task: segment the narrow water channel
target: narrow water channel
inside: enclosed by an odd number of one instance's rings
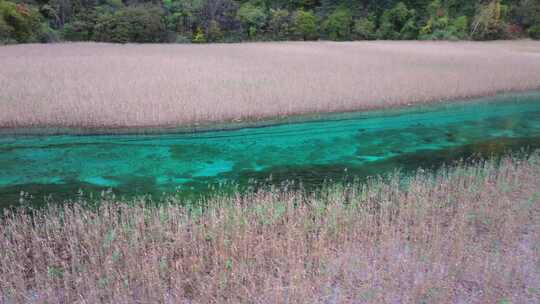
[[[286,180],[300,181],[308,187],[320,185],[325,180],[339,180],[387,173],[396,169],[412,170],[419,167],[432,168],[475,155],[496,155],[525,148],[540,149],[540,92],[508,94],[467,101],[361,113],[333,114],[319,120],[263,127],[193,133],[176,133],[145,135],[0,135],[0,207],[16,204],[22,190],[39,200],[49,195],[57,199],[73,198],[80,189],[87,194],[111,188],[117,195],[129,196],[147,194],[175,193],[185,195],[209,192],[209,188],[226,182],[244,185],[251,181],[271,181],[277,184]]]

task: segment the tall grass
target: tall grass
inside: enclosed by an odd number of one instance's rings
[[[434,175],[419,172],[405,183],[398,178],[374,179],[365,184],[331,187],[315,194],[296,192],[263,191],[230,198],[216,198],[207,210],[186,209],[176,202],[151,207],[137,202],[127,203],[104,200],[97,209],[86,208],[83,201],[31,211],[22,209],[5,212],[0,222],[0,302],[7,303],[531,303],[540,301],[540,157],[538,153],[526,158],[505,158],[498,164],[492,161],[442,171]]]
[[[263,118],[310,112],[325,112],[379,108],[423,102],[488,95],[502,91],[540,89],[540,42],[528,41],[508,42],[353,42],[259,43],[208,45],[123,45],[88,43],[0,46],[0,127],[29,126],[118,127],[153,126],[174,126],[204,122]]]

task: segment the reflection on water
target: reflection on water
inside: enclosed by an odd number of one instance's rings
[[[46,195],[61,199],[72,197],[81,189],[88,194],[110,188],[117,194],[128,196],[146,194],[157,195],[176,192],[187,197],[208,192],[209,187],[223,183],[236,183],[244,186],[250,181],[267,181],[270,176],[273,183],[280,183],[286,180],[300,181],[307,187],[319,186],[325,179],[340,180],[387,173],[398,168],[412,170],[419,167],[432,168],[474,155],[488,156],[518,150],[523,147],[540,148],[540,92],[505,95],[471,101],[365,113],[333,115],[324,120],[256,128],[186,134],[114,135],[0,136],[0,207],[16,203],[22,190],[36,197],[36,203]]]

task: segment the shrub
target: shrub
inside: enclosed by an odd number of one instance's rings
[[[523,27],[517,24],[508,24],[505,30],[505,32],[508,38],[513,39],[515,39],[523,37],[526,33],[525,31],[524,33]]]
[[[182,35],[178,35],[178,34],[174,36],[174,41],[171,41],[180,44],[187,44],[192,42],[192,39],[189,37]]]

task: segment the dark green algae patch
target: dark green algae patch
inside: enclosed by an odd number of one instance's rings
[[[395,171],[410,172],[418,168],[435,169],[445,164],[449,165],[461,159],[468,160],[501,155],[511,152],[540,149],[540,91],[502,95],[472,100],[359,113],[331,114],[324,118],[292,123],[279,123],[274,125],[199,132],[172,132],[141,134],[76,135],[72,133],[61,135],[22,135],[24,130],[3,131],[0,140],[0,207],[18,204],[21,192],[33,197],[32,202],[37,205],[41,204],[46,196],[55,202],[75,198],[80,190],[88,196],[109,189],[118,196],[129,198],[149,194],[155,198],[174,195],[184,199],[194,199],[214,193],[240,190],[270,184],[279,185],[289,182],[302,185],[306,189],[315,189],[329,181],[340,182],[354,180]]]

